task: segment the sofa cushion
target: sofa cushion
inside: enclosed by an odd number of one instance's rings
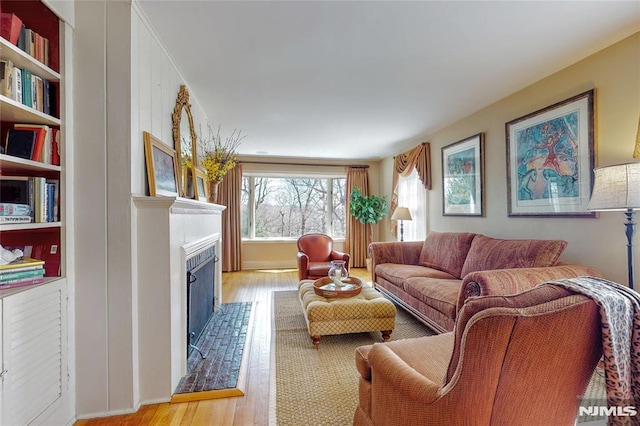
[[[375,266],[375,274],[401,288],[404,288],[404,283],[406,279],[413,277],[420,277],[442,279],[452,279],[457,278],[446,272],[439,270],[422,266],[402,264],[384,263]]]
[[[423,245],[419,260],[420,265],[444,271],[458,278],[462,277],[461,272],[473,240],[476,234],[472,233],[463,233],[435,232],[431,231],[428,235]]]
[[[459,279],[447,279],[425,278],[419,278],[410,278],[405,281],[404,289],[407,293],[421,302],[435,309],[451,318],[455,318],[458,296],[463,281]]]
[[[508,240],[496,239],[481,235],[477,235],[473,240],[461,273],[462,277],[471,272],[487,270],[535,267],[545,267],[554,266],[568,243],[561,240]]]

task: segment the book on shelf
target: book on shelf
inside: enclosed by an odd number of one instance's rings
[[[20,50],[25,51],[26,47],[26,25],[22,24],[19,35],[18,39],[17,46]]]
[[[12,271],[5,272],[0,274],[0,284],[4,283],[17,282],[20,280],[39,278],[43,278],[45,271],[43,267],[40,267],[36,269],[32,269]]]
[[[40,266],[44,267],[46,261],[29,257],[23,257],[12,262],[4,265],[0,265],[0,271],[14,270],[17,271],[23,268],[36,266]]]
[[[48,115],[51,115],[51,111],[50,92],[50,84],[48,80],[46,79],[42,79],[43,85],[42,93],[43,99],[43,107],[42,112]]]
[[[32,159],[34,152],[37,139],[37,131],[26,129],[8,129],[5,145],[5,154],[25,159]]]
[[[32,217],[28,215],[13,215],[11,216],[0,216],[0,224],[5,224],[26,223],[31,223],[32,221]]]
[[[35,202],[34,208],[35,214],[35,222],[40,223],[47,222],[47,216],[46,212],[47,202],[46,179],[42,177],[33,177],[34,186]]]
[[[60,165],[59,138],[60,131],[56,128],[52,128],[52,159],[51,164],[54,165],[58,166]]]
[[[19,130],[27,130],[36,132],[36,138],[31,159],[31,160],[45,163],[50,165],[51,163],[52,137],[53,138],[51,129],[48,125],[15,123],[14,125],[14,129]]]
[[[7,59],[0,59],[0,94],[7,97],[11,97],[12,92],[13,74],[13,70],[14,66],[12,61]]]
[[[23,24],[22,20],[16,15],[12,13],[8,13],[2,12],[0,15],[0,35],[14,45],[18,45],[18,41]]]
[[[11,93],[10,97],[15,101],[22,104],[22,69],[17,67],[13,67],[13,71],[12,84]]]
[[[56,197],[56,185],[53,183],[47,182],[45,183],[46,193],[46,222],[55,222],[55,215]]]
[[[23,92],[22,101],[23,105],[29,107],[33,107],[32,92],[32,73],[24,68],[22,71],[22,84]]]
[[[34,271],[38,271],[36,272],[44,271],[44,265],[42,264],[37,264],[33,265],[23,266],[19,268],[0,270],[0,279],[10,274],[19,273],[17,272]]]
[[[8,203],[0,202],[0,217],[5,216],[19,216],[24,215],[29,216],[32,212],[31,206],[29,204],[15,203]]]
[[[8,289],[15,288],[32,285],[40,284],[44,282],[44,278],[42,277],[38,277],[40,278],[30,278],[21,280],[17,282],[7,283],[0,283],[0,290],[4,290]]]

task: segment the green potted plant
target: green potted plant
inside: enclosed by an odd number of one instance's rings
[[[367,196],[363,195],[359,188],[353,186],[350,196],[350,214],[354,216],[361,223],[369,226],[369,236],[367,244],[367,248],[373,237],[373,226],[381,220],[388,212],[386,197],[380,197],[373,195]],[[370,268],[370,259],[367,255],[367,267]]]

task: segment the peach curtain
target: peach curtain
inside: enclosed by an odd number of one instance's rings
[[[431,190],[431,166],[430,143],[425,142],[411,150],[398,155],[394,157],[393,188],[390,211],[392,215],[398,205],[398,184],[399,176],[407,176],[411,174],[414,168],[417,170],[419,178],[427,190]],[[390,220],[392,235],[397,235],[397,221]]]
[[[368,249],[367,245],[370,226],[362,224],[349,213],[350,209],[350,197],[351,191],[354,186],[360,189],[363,195],[369,195],[368,172],[368,167],[347,167],[346,194],[347,204],[346,208],[347,214],[345,245],[344,251],[350,254],[350,265],[353,267],[366,267],[366,259],[368,256]]]
[[[239,164],[231,170],[226,175],[219,185],[217,203],[227,207],[222,213],[222,271],[227,272],[241,270],[241,232],[240,201],[242,185],[242,166]]]

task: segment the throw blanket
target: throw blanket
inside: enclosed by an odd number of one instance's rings
[[[602,331],[603,356],[606,381],[607,403],[608,407],[635,407],[639,412],[636,416],[620,416],[614,415],[609,417],[608,425],[636,425],[640,424],[640,294],[629,288],[614,282],[594,277],[579,277],[575,278],[550,281],[544,284],[557,285],[589,297],[600,307]]]

